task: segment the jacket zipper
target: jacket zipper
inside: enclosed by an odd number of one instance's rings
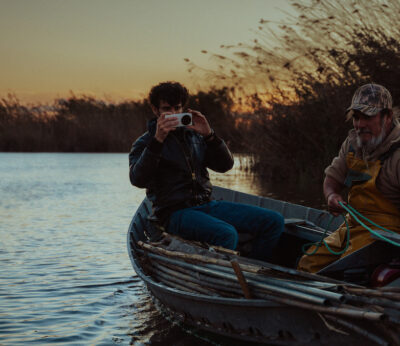
[[[192,182],[193,184],[193,188],[195,187],[196,177],[196,175],[192,164],[188,157],[188,156],[185,149],[180,141],[175,137],[177,136],[173,136],[173,137],[178,144],[181,148],[183,152],[185,159],[186,162],[189,169],[191,173]],[[185,138],[184,139],[185,141]]]

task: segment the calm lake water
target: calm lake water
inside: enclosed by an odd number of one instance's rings
[[[163,318],[154,308],[143,284],[136,276],[131,266],[126,247],[126,233],[133,214],[145,195],[144,191],[131,186],[128,177],[128,154],[0,153],[0,345],[62,344],[69,345],[108,345],[113,344],[130,345],[205,345],[210,343],[201,337],[190,334]],[[226,174],[212,174],[212,180],[214,184],[254,194],[275,195],[265,190],[259,179],[239,169],[240,158],[236,157],[235,168]]]

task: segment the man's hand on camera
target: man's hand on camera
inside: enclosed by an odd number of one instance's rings
[[[175,130],[177,125],[178,125],[178,119],[174,117],[165,119],[165,115],[173,113],[168,112],[160,115],[157,120],[157,126],[155,136],[156,140],[162,143],[170,132]]]
[[[205,116],[198,111],[193,110],[188,108],[188,112],[192,114],[193,121],[193,125],[189,126],[186,126],[191,129],[192,129],[198,133],[203,136],[207,136],[211,134],[211,128]]]

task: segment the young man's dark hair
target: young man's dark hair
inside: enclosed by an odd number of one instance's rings
[[[184,238],[235,249],[238,242],[238,232],[251,233],[255,236],[251,256],[258,259],[268,259],[283,230],[284,221],[280,214],[266,209],[242,204],[211,200],[212,186],[207,169],[222,173],[231,169],[234,163],[233,158],[225,142],[215,134],[204,115],[195,110],[187,109],[192,117],[192,125],[182,126],[175,115],[182,113],[188,98],[187,89],[179,83],[165,82],[152,88],[149,96],[152,111],[156,117],[149,122],[147,132],[135,141],[129,154],[130,170],[129,174],[131,183],[140,188],[146,188],[146,194],[152,205],[152,218],[169,233],[178,235]],[[146,229],[152,229],[150,224]]]
[[[149,97],[150,103],[154,106],[158,108],[160,105],[160,101],[162,100],[167,102],[171,105],[175,105],[181,103],[184,108],[188,100],[188,95],[189,97],[188,90],[184,86],[179,83],[175,82],[163,82],[153,87],[150,92]]]

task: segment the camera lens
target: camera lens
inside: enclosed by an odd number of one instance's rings
[[[191,122],[191,116],[189,115],[184,115],[181,119],[181,123],[184,125],[189,125]]]

